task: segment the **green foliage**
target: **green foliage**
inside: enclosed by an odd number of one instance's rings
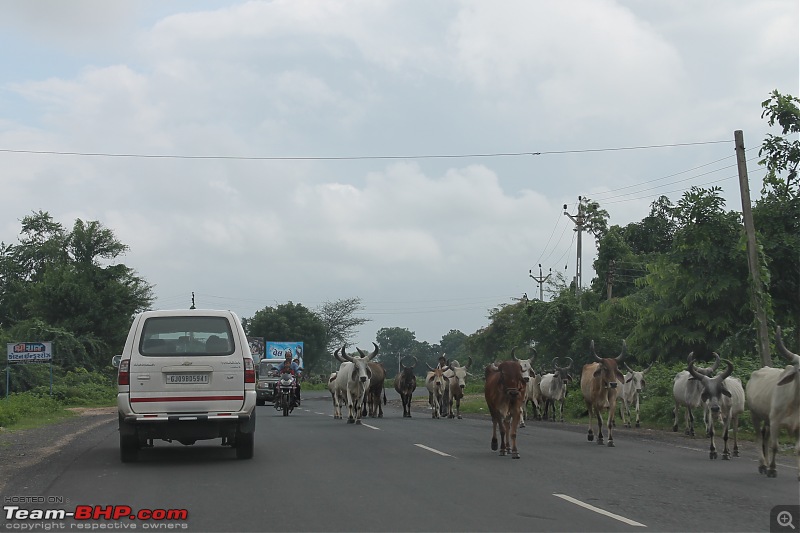
[[[0,337],[10,341],[53,341],[55,351],[63,367],[99,369],[107,364],[108,354],[117,352],[123,344],[133,315],[148,308],[153,300],[151,286],[131,269],[117,262],[121,254],[127,251],[127,246],[116,240],[113,232],[96,221],[76,220],[72,231],[67,231],[46,212],[40,211],[23,218],[19,245],[0,244]],[[117,263],[105,267],[101,263],[109,261]]]
[[[318,315],[301,304],[295,304],[290,302],[273,307],[267,307],[256,312],[252,318],[242,318],[243,327],[247,335],[251,336],[262,337],[267,341],[286,342],[304,342],[304,365],[307,373],[320,373],[329,368],[330,356],[326,350],[327,343],[326,326]]]
[[[0,427],[10,427],[21,423],[27,419],[43,418],[52,417],[63,410],[63,405],[57,401],[48,397],[43,398],[38,396],[26,393],[13,394],[6,398],[0,399]]]

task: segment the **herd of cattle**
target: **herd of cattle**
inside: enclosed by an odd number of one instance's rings
[[[710,440],[710,459],[718,458],[715,443],[715,422],[723,425],[723,460],[732,456],[728,444],[729,428],[733,433],[733,456],[738,456],[738,420],[746,405],[750,410],[760,453],[759,472],[771,477],[777,476],[775,458],[781,428],[786,428],[797,440],[796,449],[800,482],[800,355],[792,353],[783,344],[781,330],[777,327],[776,342],[779,352],[789,362],[785,368],[764,367],[752,373],[745,391],[740,380],[733,376],[734,365],[726,359],[726,369],[719,373],[720,357],[714,352],[715,362],[709,367],[696,367],[692,353],[687,358],[687,369],[678,373],[673,382],[673,393],[675,401],[673,431],[677,431],[679,412],[684,407],[686,434],[695,435],[693,410],[702,406],[706,433]],[[484,393],[493,424],[491,450],[498,450],[497,432],[500,432],[499,454],[519,458],[516,440],[518,427],[525,427],[527,404],[531,402],[534,418],[564,421],[563,409],[568,384],[573,380],[571,373],[572,360],[568,357],[562,367],[558,358],[553,363],[553,371],[543,375],[534,371],[532,364],[535,357],[520,359],[512,351],[510,360],[486,366]],[[619,368],[627,354],[624,340],[621,353],[615,357],[601,357],[596,353],[593,340],[590,347],[593,361],[583,366],[580,378],[580,387],[589,416],[588,440],[604,444],[603,414],[606,418],[607,446],[614,447],[613,434],[617,401],[622,399],[621,414],[625,427],[631,427],[631,408],[635,413],[635,426],[640,427],[639,396],[645,385],[645,376],[652,366],[637,372],[624,363],[627,372],[624,376]],[[368,354],[358,348],[359,356],[347,355],[344,346],[333,355],[341,364],[338,370],[330,375],[328,386],[333,399],[334,418],[342,419],[342,406],[348,407],[348,423],[360,424],[363,416],[382,417],[386,398],[384,387],[386,373],[382,365],[373,361],[380,348],[374,343],[374,350]],[[429,366],[425,381],[433,418],[461,418],[460,405],[472,359],[464,366],[443,356],[436,367]],[[417,385],[414,369],[417,361],[410,366],[400,363],[400,370],[394,380],[394,387],[401,397],[404,417],[411,417],[411,399]],[[595,418],[597,422],[597,435],[593,432]]]

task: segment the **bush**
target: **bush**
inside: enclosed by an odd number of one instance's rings
[[[0,400],[0,427],[8,427],[19,423],[27,419],[49,418],[63,411],[63,406],[57,401],[48,397],[42,398],[26,393],[12,394],[8,397]]]

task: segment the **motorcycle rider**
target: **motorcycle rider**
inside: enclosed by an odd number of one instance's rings
[[[297,407],[300,405],[300,397],[298,373],[295,369],[289,356],[287,356],[284,362],[282,367],[278,370],[279,374],[291,374],[294,378],[295,385],[293,391]],[[278,390],[278,384],[276,381],[275,386],[275,393],[277,398]]]

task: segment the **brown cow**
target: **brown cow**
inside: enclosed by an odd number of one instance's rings
[[[414,368],[417,363],[417,358],[413,356],[414,362],[409,368],[400,362],[402,369],[397,375],[394,381],[394,387],[400,396],[403,406],[403,417],[411,417],[411,405],[413,393],[416,388],[416,377],[414,373]]]
[[[593,416],[596,416],[598,427],[597,444],[603,445],[602,418],[602,412],[607,411],[608,446],[613,448],[612,426],[614,422],[617,394],[623,389],[619,384],[624,382],[624,377],[618,368],[626,353],[626,344],[623,339],[622,353],[615,358],[601,358],[596,354],[593,340],[591,340],[591,349],[595,362],[584,365],[581,378],[581,390],[588,410],[589,418],[588,441],[594,440],[593,427]]]
[[[385,392],[384,384],[386,376],[386,371],[382,364],[370,361],[368,365],[371,371],[371,375],[364,405],[364,409],[362,416],[368,415],[373,418],[383,418],[383,412],[381,400],[385,406],[387,402]],[[367,355],[359,349],[362,357]]]
[[[485,398],[493,421],[493,431],[491,445],[492,450],[498,450],[497,429],[499,425],[501,438],[499,455],[503,456],[509,453],[516,459],[520,457],[517,448],[516,439],[525,393],[525,384],[520,363],[512,360],[499,363],[493,363],[485,369]]]

